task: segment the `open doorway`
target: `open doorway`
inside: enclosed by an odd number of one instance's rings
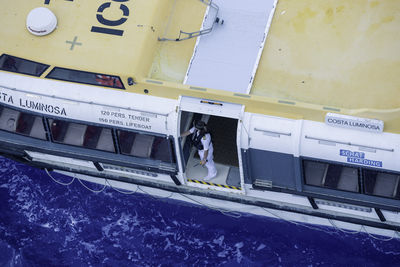
[[[209,184],[221,187],[237,189],[240,188],[240,177],[237,144],[237,135],[238,119],[229,118],[225,117],[182,111],[180,129],[182,133],[190,129],[193,125],[195,121],[201,120],[205,122],[209,131],[210,132],[214,150],[214,160],[217,171],[217,176],[207,182]],[[186,178],[190,181],[199,181],[204,182],[204,179],[207,175],[207,168],[202,166],[199,164],[200,160],[197,150],[193,145],[191,139],[191,134],[181,141]]]

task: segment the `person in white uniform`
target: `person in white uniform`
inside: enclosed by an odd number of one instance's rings
[[[198,153],[200,158],[200,164],[207,167],[208,174],[203,180],[207,181],[212,179],[216,177],[217,171],[213,158],[213,146],[210,133],[208,131],[204,122],[202,121],[197,121],[191,129],[181,134],[182,137],[192,135],[191,141],[194,146],[198,149]]]

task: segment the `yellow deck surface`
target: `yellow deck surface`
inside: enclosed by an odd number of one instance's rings
[[[0,35],[1,33],[0,44],[1,52],[55,66],[122,76],[145,77],[150,69],[158,43],[157,38],[163,34],[168,15],[175,0],[130,0],[123,2],[112,1],[76,0],[72,1],[56,0],[50,0],[48,5],[44,4],[45,0],[13,0],[0,10],[1,24]],[[57,28],[50,34],[46,36],[33,36],[26,28],[26,18],[30,11],[37,7],[47,7],[55,14],[58,20]],[[122,36],[91,32],[93,26],[120,30],[124,31]],[[127,18],[125,23],[115,26],[107,26],[100,24],[96,17],[99,14],[109,21],[117,21],[122,18]],[[129,9],[129,16],[124,16],[120,7],[121,3]],[[76,36],[79,44],[70,51],[71,45],[66,41],[73,41]],[[102,12],[98,11],[99,7],[106,3],[112,3]]]
[[[191,39],[179,42],[158,42],[157,48],[151,69],[149,75],[150,78],[155,79],[182,83],[184,79],[195,45],[197,38],[193,38]],[[171,38],[178,38],[180,30],[188,32],[194,32],[199,30],[201,26],[204,17],[206,6],[197,0],[174,0],[174,3],[169,11],[168,19],[165,24],[165,28],[162,33],[162,37]]]
[[[250,95],[238,95],[231,92],[206,88],[194,88],[182,84],[197,40],[193,39],[179,42],[159,42],[158,37],[177,38],[180,30],[191,32],[199,30],[205,14],[206,6],[198,0],[128,0],[124,2],[113,1],[75,0],[71,1],[57,0],[48,0],[49,4],[45,5],[45,0],[1,0],[5,3],[0,11],[0,54],[4,53],[51,65],[51,67],[39,78],[43,79],[54,66],[120,76],[125,84],[126,91],[176,99],[183,95],[244,104],[246,111],[291,118],[323,121],[327,112],[334,112],[369,118],[379,119],[385,121],[385,131],[400,133],[400,27],[400,0],[279,0],[254,81]],[[53,11],[58,19],[58,26],[52,34],[40,37],[32,35],[26,28],[26,19],[29,12],[35,7],[46,7]],[[92,26],[102,26],[96,17],[100,14],[109,21],[117,21],[123,17],[127,19],[123,24],[111,28],[125,31],[122,36],[91,32]],[[124,16],[119,5],[125,5],[129,10],[129,16]],[[127,86],[127,77],[133,77],[136,84]],[[111,6],[99,12],[99,6],[109,2]],[[71,49],[71,42],[76,37],[80,44]]]
[[[391,109],[400,108],[400,0],[373,1],[363,0],[279,0],[251,93],[253,94],[297,101],[353,109],[365,108],[380,109]]]

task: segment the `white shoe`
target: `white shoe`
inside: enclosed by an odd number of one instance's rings
[[[208,175],[202,180],[207,181],[211,180],[217,176],[217,173],[213,174],[215,175]]]

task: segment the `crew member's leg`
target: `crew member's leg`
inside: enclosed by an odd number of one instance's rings
[[[216,176],[217,175],[217,171],[213,158],[213,150],[211,146],[211,150],[210,148],[207,158],[207,161],[205,165],[207,167],[208,173],[204,180],[210,180]],[[201,160],[203,158],[204,152],[199,150],[198,152]]]
[[[203,179],[206,180],[210,180],[214,178],[215,176],[216,178],[217,172],[217,168],[216,170],[215,164],[212,158],[210,161],[209,159],[205,165],[206,166],[208,170],[208,175]]]

